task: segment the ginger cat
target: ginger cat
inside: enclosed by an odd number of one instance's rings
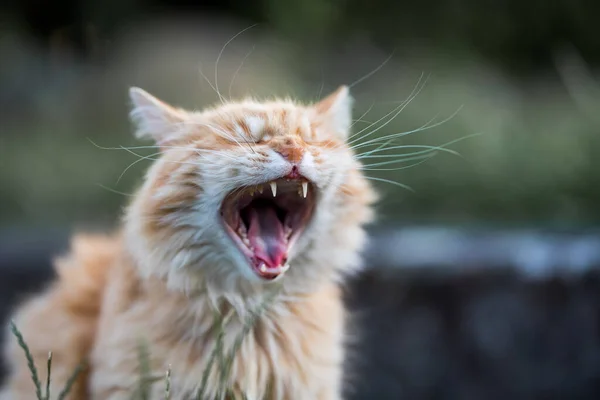
[[[70,253],[56,262],[58,278],[46,291],[18,308],[14,319],[32,351],[42,382],[46,380],[44,367],[49,350],[54,352],[51,389],[54,399],[81,360],[88,359],[88,367],[78,379],[68,399],[130,399],[139,379],[139,340],[147,344],[152,374],[161,377],[171,367],[171,399],[195,399],[201,378],[215,345],[214,311],[231,316],[222,336],[226,353],[232,348],[251,312],[272,290],[277,290],[253,325],[235,356],[227,385],[238,398],[258,399],[341,400],[344,357],[345,315],[339,285],[360,266],[359,252],[366,239],[363,227],[373,216],[371,205],[377,198],[347,142],[351,126],[351,95],[344,85],[317,104],[303,105],[290,100],[266,102],[247,101],[226,103],[197,113],[171,107],[137,87],[130,90],[138,137],[154,139],[159,155],[125,214],[121,229],[113,237],[75,235]],[[2,392],[1,399],[33,399],[35,392],[24,354],[10,334],[5,353],[11,370]],[[220,387],[216,367],[209,377],[205,398],[213,399]],[[151,399],[165,399],[164,383],[160,381],[151,388]]]

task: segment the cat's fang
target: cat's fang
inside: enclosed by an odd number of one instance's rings
[[[308,182],[304,181],[303,183],[302,181],[302,193],[304,198],[308,197],[307,196],[308,190]]]
[[[259,268],[260,272],[265,273],[267,272],[267,268],[265,264],[263,263],[262,262]]]
[[[276,197],[277,190],[277,186],[276,182],[272,181],[271,183],[270,181],[271,192],[272,190],[273,197]]]

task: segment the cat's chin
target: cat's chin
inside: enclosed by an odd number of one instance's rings
[[[264,280],[270,281],[280,277],[289,269],[288,258],[291,249],[310,221],[314,212],[317,194],[315,186],[305,178],[298,179],[279,179],[258,185],[241,187],[228,194],[223,201],[220,212],[225,229],[238,248],[249,262],[249,266],[258,277]]]

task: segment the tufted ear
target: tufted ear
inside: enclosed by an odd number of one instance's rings
[[[326,127],[334,132],[341,138],[345,140],[348,137],[352,122],[352,111],[353,99],[349,92],[349,88],[345,85],[339,87],[337,90],[313,106],[316,112],[318,117]]]
[[[135,135],[139,138],[151,138],[159,145],[164,145],[172,141],[176,138],[178,132],[181,128],[181,124],[187,119],[187,113],[183,110],[175,108],[151,95],[147,92],[137,87],[132,87],[129,91],[130,98],[133,104],[130,116],[136,127]]]

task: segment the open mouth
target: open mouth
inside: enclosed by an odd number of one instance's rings
[[[304,230],[311,218],[314,210],[316,194],[314,186],[305,179],[280,179],[263,184],[239,188],[228,194],[222,203],[221,214],[227,231],[244,255],[248,258],[252,268],[257,275],[267,280],[272,280],[286,272],[289,268],[287,261],[290,249]]]

